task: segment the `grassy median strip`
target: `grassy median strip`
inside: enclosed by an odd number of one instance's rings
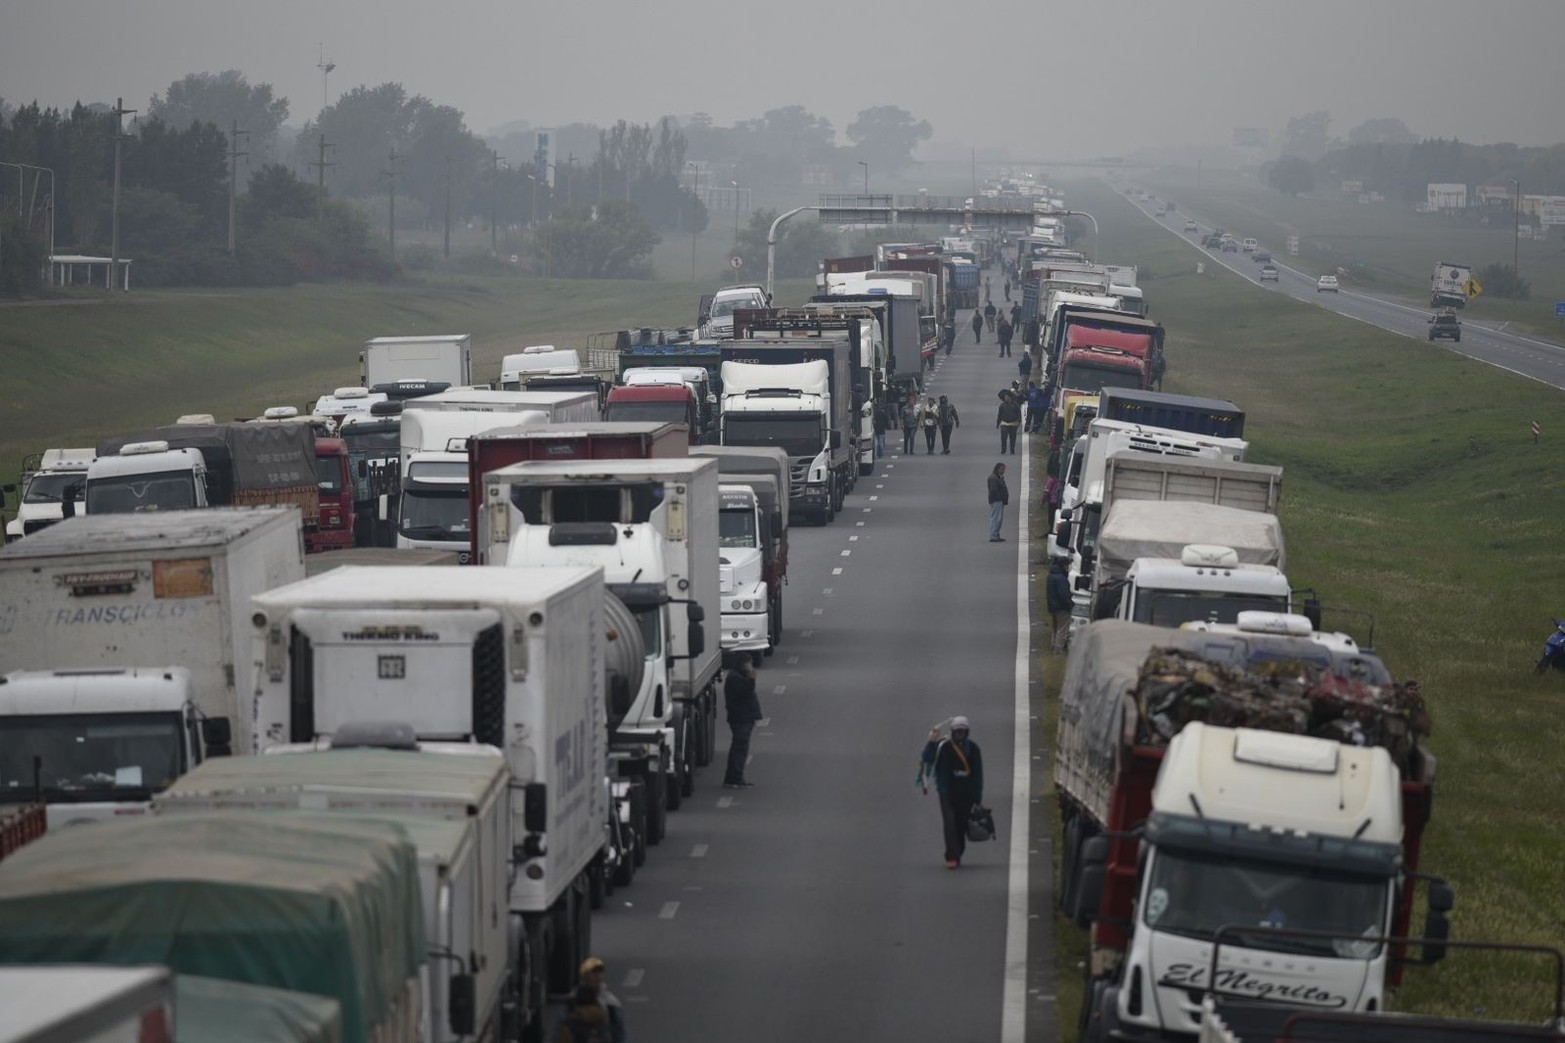
[[[1246,409],[1252,461],[1285,466],[1282,516],[1294,586],[1317,588],[1325,602],[1373,613],[1376,647],[1396,677],[1420,680],[1434,716],[1433,748],[1439,760],[1434,817],[1425,837],[1422,869],[1448,878],[1456,890],[1454,938],[1558,945],[1565,934],[1565,890],[1558,881],[1565,856],[1565,761],[1558,736],[1565,707],[1565,677],[1535,676],[1533,669],[1555,613],[1565,613],[1557,560],[1559,520],[1565,510],[1565,475],[1557,465],[1565,435],[1562,393],[1419,341],[1403,338],[1252,285],[1210,263],[1197,275],[1202,256],[1098,183],[1068,188],[1071,205],[1094,212],[1104,233],[1097,257],[1138,265],[1151,314],[1168,329],[1168,391],[1230,398]],[[1552,994],[1543,965],[1525,960],[1453,953],[1441,966],[1408,968],[1398,1007],[1445,1014],[1543,1019]],[[1073,1032],[1085,951],[1083,933],[1057,917],[1061,1025]],[[1051,697],[1039,742],[1053,750],[1053,704]],[[1048,696],[1058,692],[1058,666],[1050,663]],[[1540,420],[1543,438],[1535,445],[1528,425]]]

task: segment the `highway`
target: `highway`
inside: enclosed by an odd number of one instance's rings
[[[1317,291],[1317,276],[1330,273],[1300,269],[1286,251],[1284,243],[1260,242],[1261,249],[1268,251],[1279,269],[1279,281],[1264,286],[1400,335],[1427,342],[1428,320],[1434,309],[1409,302],[1373,295],[1346,288],[1335,293]],[[1442,340],[1431,343],[1507,371],[1557,388],[1565,388],[1565,346],[1506,331],[1491,321],[1473,320],[1460,313],[1462,329],[1461,342]],[[1156,202],[1126,198],[1148,217],[1188,243],[1193,251],[1205,256],[1208,263],[1218,263],[1257,284],[1260,266],[1246,253],[1222,253],[1200,247],[1200,239],[1213,228],[1199,216],[1181,210],[1160,218],[1155,215]],[[1198,225],[1198,232],[1182,232],[1186,221],[1194,219]],[[1242,228],[1227,228],[1240,241],[1248,234]]]
[[[999,458],[995,393],[1017,375],[1013,359],[997,359],[991,335],[975,346],[969,329],[925,389],[950,396],[962,418],[949,455],[900,454],[900,432],[887,435],[889,455],[856,488],[832,526],[797,525],[791,532],[784,640],[759,671],[759,694],[766,717],[754,736],[748,790],[723,790],[720,763],[708,768],[629,888],[618,890],[594,920],[594,949],[609,965],[609,985],[625,1005],[631,1038],[650,1041],[743,1039],[752,1043],[796,1043],[800,1040],[997,1041],[1055,1040],[1048,807],[1033,798],[1045,788],[1034,706],[1036,679],[1029,685],[1027,560],[1035,545],[1018,520],[1027,497],[1025,455],[1006,456],[1011,497],[1003,543],[988,542],[985,479]],[[959,870],[944,867],[937,797],[914,786],[918,757],[931,725],[955,714],[967,714],[984,756],[985,803],[994,810],[999,837],[970,849]],[[719,741],[718,760],[727,754],[726,726]]]

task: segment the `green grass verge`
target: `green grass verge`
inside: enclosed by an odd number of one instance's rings
[[[1471,264],[1475,271],[1490,263],[1512,264],[1514,244],[1521,273],[1531,284],[1531,299],[1514,302],[1486,295],[1469,304],[1468,314],[1475,319],[1509,322],[1534,336],[1562,339],[1561,323],[1553,319],[1553,302],[1565,298],[1565,251],[1557,233],[1552,240],[1523,240],[1513,244],[1513,227],[1506,216],[1488,227],[1469,225],[1439,214],[1417,214],[1408,204],[1390,201],[1365,204],[1326,189],[1295,199],[1259,184],[1252,178],[1230,171],[1204,172],[1197,190],[1193,171],[1160,170],[1143,181],[1149,189],[1242,238],[1255,235],[1283,262],[1317,274],[1343,269],[1344,286],[1404,297],[1414,304],[1427,304],[1430,272],[1437,260]],[[1282,253],[1288,234],[1300,235],[1300,255],[1291,259]],[[1182,226],[1184,217],[1176,213],[1167,219],[1176,229]]]
[[[1558,520],[1565,508],[1565,484],[1556,463],[1562,393],[1415,340],[1401,338],[1250,284],[1214,265],[1196,275],[1197,253],[1097,183],[1070,186],[1067,199],[1100,220],[1103,258],[1138,265],[1153,317],[1168,329],[1168,390],[1230,398],[1246,408],[1252,460],[1286,467],[1282,514],[1294,584],[1318,588],[1328,604],[1349,605],[1375,614],[1377,647],[1395,676],[1421,680],[1435,719],[1432,747],[1439,761],[1434,818],[1426,835],[1423,869],[1449,878],[1457,893],[1453,938],[1556,944],[1565,932],[1565,891],[1558,882],[1565,851],[1565,761],[1556,738],[1565,701],[1562,679],[1531,672],[1554,613],[1564,611],[1556,575]],[[1546,1015],[1546,976],[1535,962],[1455,954],[1440,966],[1410,968],[1397,1005],[1403,1008],[1454,1015],[1488,1014],[1540,1020]],[[1085,949],[1081,931],[1056,917],[1060,1023],[1072,1037]],[[1057,675],[1050,682],[1039,742],[1052,751]],[[1527,424],[1542,420],[1545,440],[1534,445]]]
[[[254,415],[270,404],[304,404],[337,386],[358,383],[358,351],[369,336],[464,332],[473,335],[476,381],[494,380],[503,354],[537,342],[584,347],[590,333],[638,325],[666,327],[692,324],[699,294],[689,284],[433,276],[421,281],[382,286],[310,285],[279,290],[151,291],[110,298],[80,293],[53,300],[0,306],[0,479],[11,481],[24,455],[50,447],[94,445],[100,437],[171,421],[182,413],[209,412],[221,418]],[[808,291],[805,281],[779,282],[779,299],[802,300]]]

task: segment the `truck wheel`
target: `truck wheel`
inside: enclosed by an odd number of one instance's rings
[[[600,853],[590,864],[587,871],[588,877],[588,904],[590,909],[595,911],[602,909],[608,896],[612,893],[612,883],[609,879],[604,855]]]
[[[585,958],[585,940],[580,933],[584,922],[590,924],[585,877],[579,876],[570,885],[550,914],[552,922],[552,936],[548,954],[548,989],[551,996],[570,992],[575,987],[580,961]]]
[[[523,998],[523,1009],[526,1020],[521,1036],[523,1043],[544,1043],[547,1030],[547,954],[550,942],[547,916],[531,917],[526,930],[526,948],[522,967],[517,971],[521,976],[520,993]]]
[[[1057,883],[1056,894],[1057,904],[1062,912],[1069,913],[1074,909],[1074,886],[1076,882],[1075,862],[1080,841],[1080,828],[1079,817],[1073,813],[1069,813],[1062,832],[1060,879]]]
[[[620,831],[619,839],[622,846],[619,848],[617,862],[610,877],[613,887],[629,887],[633,882],[637,865],[634,853],[637,842],[633,829],[626,827]]]
[[[770,644],[767,650],[768,655],[772,654],[776,646],[781,643],[783,614],[782,605],[782,594],[779,588],[772,596],[769,611],[769,640]]]
[[[652,847],[660,844],[666,833],[666,792],[668,784],[668,776],[660,757],[658,765],[647,778],[647,789],[645,801],[646,823],[646,843]]]
[[[689,739],[689,724],[682,703],[676,710],[673,721],[676,741],[672,756],[673,760],[671,774],[666,775],[665,796],[665,807],[670,812],[678,810],[682,802],[692,770],[688,762],[690,754]]]
[[[630,798],[631,806],[631,860],[637,868],[645,863],[647,855],[648,802],[647,789],[644,784],[632,785]]]

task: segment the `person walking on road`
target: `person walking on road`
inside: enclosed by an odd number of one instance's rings
[[[983,310],[983,314],[985,326],[990,332],[995,332],[995,321],[998,310],[992,302],[987,302]]]
[[[872,419],[874,435],[874,447],[876,458],[883,458],[886,454],[886,433],[890,426],[890,422],[884,404],[878,404],[874,406]]]
[[[1005,463],[997,463],[987,479],[989,516],[989,542],[1005,542],[1000,534],[1003,523],[1004,510],[1009,498],[1008,489],[1004,477]]]
[[[984,325],[983,317],[981,311],[975,310],[971,323],[971,327],[975,336],[975,343],[981,343],[981,335]]]
[[[991,300],[991,277],[986,275],[984,279],[984,298],[987,305]]]
[[[1161,391],[1166,367],[1166,360],[1164,355],[1160,350],[1153,358],[1151,363],[1150,380],[1153,390]]]
[[[956,336],[956,329],[953,322],[949,321],[942,327],[941,334],[941,340],[945,354],[948,358],[952,353]]]
[[[926,455],[932,455],[935,450],[936,437],[939,431],[939,410],[932,395],[919,410],[919,425],[923,430],[926,440]]]
[[[606,1009],[600,1005],[598,990],[587,984],[579,984],[572,993],[569,1008],[560,1023],[553,1038],[555,1043],[615,1043]]]
[[[911,455],[914,450],[915,435],[918,425],[918,410],[916,401],[910,401],[903,406],[901,413],[901,425],[903,437],[902,450],[904,455]]]
[[[1011,345],[1013,328],[1009,321],[1002,313],[998,321],[996,329],[1000,350],[1000,357],[1007,357],[1011,355]]]
[[[1031,353],[1024,348],[1023,354],[1019,359],[1017,363],[1021,381],[1030,382],[1029,380],[1033,364]]]
[[[956,408],[953,403],[949,402],[945,395],[941,395],[937,409],[937,416],[942,448],[942,455],[949,455],[951,434],[954,428],[960,426],[960,419]]]
[[[610,1043],[625,1043],[626,1033],[623,1004],[606,986],[606,966],[602,958],[588,957],[579,968],[579,985],[591,987],[595,992],[597,1005],[602,1008],[607,1019]]]
[[[974,805],[982,805],[983,771],[980,747],[969,738],[970,726],[966,716],[956,716],[950,719],[950,736],[943,739],[941,726],[931,729],[921,760],[924,775],[933,776],[940,805],[943,828],[945,865],[949,869],[956,870],[965,851],[968,822]]]
[[[1013,328],[1020,329],[1022,325],[1022,308],[1019,302],[1013,304],[1010,310],[1010,317]]]
[[[748,653],[738,653],[725,679],[724,688],[725,709],[731,733],[731,740],[723,785],[726,789],[749,788],[754,785],[746,780],[745,773],[751,738],[755,725],[762,717],[756,686],[756,670],[754,661]]]
[[[1028,381],[1026,396],[1027,413],[1026,432],[1031,433],[1036,433],[1041,430],[1046,409],[1046,401],[1043,390],[1034,381]],[[1023,359],[1030,359],[1030,353],[1023,355]]]
[[[1055,557],[1046,581],[1046,605],[1050,616],[1052,627],[1051,651],[1056,654],[1064,651],[1069,635],[1069,627],[1073,604],[1073,600],[1067,572],[1067,558]]]
[[[996,426],[1000,432],[1001,455],[1009,453],[1014,455],[1017,450],[1017,438],[1022,420],[1022,402],[1020,396],[1004,392],[998,408]]]
[[[1011,282],[1008,276],[1004,283],[1004,295],[1007,302],[1011,301]]]

